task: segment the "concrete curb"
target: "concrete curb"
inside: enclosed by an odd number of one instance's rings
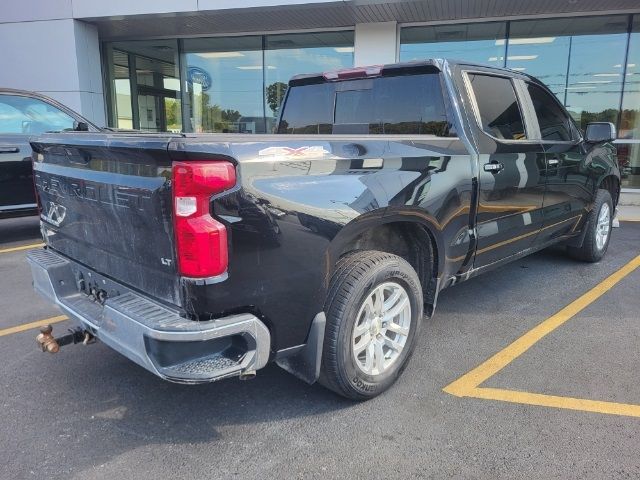
[[[618,209],[618,213],[617,218],[621,221],[625,221],[640,222],[640,206],[630,205],[619,205],[617,209]]]

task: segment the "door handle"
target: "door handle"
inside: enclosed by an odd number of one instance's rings
[[[0,154],[7,153],[17,153],[20,151],[19,147],[15,146],[0,146]]]
[[[504,164],[497,162],[494,162],[490,163],[484,164],[484,171],[496,174],[503,170],[504,168]]]
[[[560,163],[559,159],[553,158],[549,159],[548,160],[548,165],[553,166],[555,166],[559,164]]]

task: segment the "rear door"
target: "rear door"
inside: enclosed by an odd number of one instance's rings
[[[545,160],[544,151],[533,128],[527,122],[527,103],[522,101],[523,95],[520,83],[507,75],[487,69],[476,69],[464,70],[462,75],[471,111],[472,130],[479,154],[479,191],[477,221],[477,246],[474,267],[483,267],[532,247],[542,224],[542,212],[545,182]]]

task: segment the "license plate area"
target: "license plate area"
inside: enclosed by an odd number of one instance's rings
[[[108,298],[113,298],[129,291],[120,284],[88,268],[71,261],[71,268],[75,281],[77,291],[86,295],[92,300],[103,305]]]

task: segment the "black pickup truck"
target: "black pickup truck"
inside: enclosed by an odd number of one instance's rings
[[[64,343],[97,338],[163,379],[183,383],[207,382],[231,376],[249,378],[271,361],[308,382],[317,381],[347,398],[366,399],[381,393],[397,379],[409,359],[425,316],[432,316],[441,289],[553,244],[564,243],[572,257],[596,263],[606,253],[620,185],[612,124],[591,123],[583,134],[551,92],[541,82],[523,73],[462,62],[433,60],[296,76],[290,82],[275,135],[77,133],[45,134],[31,142],[45,249],[29,254],[35,289],[58,305],[79,327]],[[53,352],[59,346],[48,330],[40,336],[41,344]]]

